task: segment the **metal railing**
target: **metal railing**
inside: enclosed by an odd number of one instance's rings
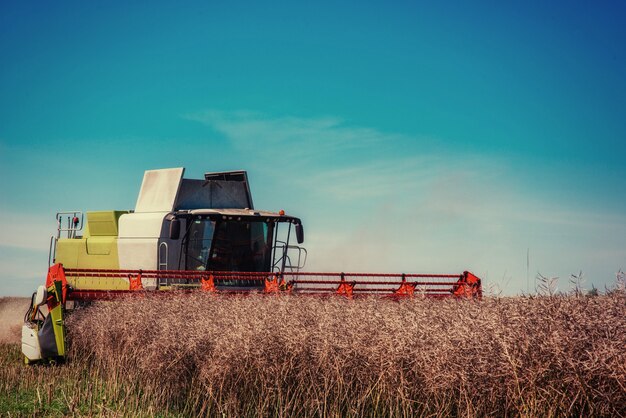
[[[66,238],[77,238],[77,232],[83,230],[84,219],[84,215],[82,211],[66,211],[56,213],[57,231],[56,236],[50,236],[49,249],[48,266],[52,265],[55,261],[56,255],[56,247],[58,239],[62,238],[62,233],[66,232]]]
[[[273,246],[274,261],[272,265],[272,270],[279,273],[284,267],[284,271],[294,272],[298,272],[305,266],[308,255],[306,248],[295,245],[288,245],[281,241],[277,241],[277,245]],[[290,250],[298,251],[295,265],[292,262],[290,254]],[[276,259],[276,254],[279,250],[282,251],[282,255]],[[285,262],[283,267],[283,258]]]
[[[109,280],[116,277],[123,281],[138,277],[145,279],[155,279],[167,289],[191,290],[201,288],[209,281],[214,285],[217,292],[230,293],[246,293],[267,289],[268,283],[275,282],[280,284],[280,291],[299,294],[317,295],[342,294],[349,297],[363,295],[400,296],[418,296],[439,298],[452,297],[481,297],[482,291],[480,279],[468,272],[460,274],[415,274],[311,272],[284,273],[262,272],[187,271],[167,270],[114,270],[92,269],[66,269],[65,274],[69,282],[74,288],[69,299],[85,300],[94,299],[105,299],[134,292],[130,290],[99,290],[100,286],[86,287],[73,285],[75,279]],[[228,284],[237,283],[236,287]]]
[[[67,232],[66,238],[76,238],[76,232],[83,230],[84,220],[84,215],[82,211],[67,211],[65,212],[59,212],[56,214],[57,226],[57,239],[61,237],[62,232]],[[64,227],[64,221],[67,220],[66,225]]]

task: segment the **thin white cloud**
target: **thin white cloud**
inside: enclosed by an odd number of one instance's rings
[[[186,115],[185,118],[206,124],[221,132],[240,150],[264,157],[259,165],[265,173],[276,173],[280,176],[289,171],[284,167],[291,164],[290,170],[298,176],[289,176],[289,181],[304,190],[333,199],[348,201],[363,199],[390,198],[394,201],[406,204],[419,203],[419,210],[432,213],[437,219],[446,216],[473,219],[487,219],[491,222],[509,221],[596,227],[620,228],[625,225],[625,217],[581,210],[559,202],[543,201],[528,194],[523,194],[511,188],[505,181],[511,176],[506,163],[495,158],[476,155],[456,155],[425,152],[417,156],[404,153],[400,148],[411,142],[432,141],[426,136],[413,138],[365,127],[346,126],[339,118],[327,117],[313,118],[285,117],[271,117],[259,112],[249,111],[224,112],[214,109]],[[357,161],[346,161],[338,167],[324,160],[325,155],[336,154],[343,149],[362,150],[372,148],[394,150],[389,156],[375,153]]]
[[[396,202],[404,204],[411,203],[430,204],[434,199],[426,200],[427,196],[440,193],[439,200],[443,197],[452,197],[450,189],[454,189],[454,197],[457,201],[457,205],[441,206],[440,210],[445,211],[458,207],[461,200],[472,197],[468,192],[466,184],[482,182],[487,178],[496,177],[502,170],[500,164],[471,156],[464,156],[465,166],[456,158],[431,154],[416,156],[381,158],[371,161],[360,162],[343,168],[320,170],[311,175],[304,176],[295,180],[299,186],[339,200],[352,200],[356,199],[369,200],[376,198],[392,198]]]
[[[237,149],[266,156],[270,155],[280,159],[281,163],[291,163],[297,165],[333,155],[341,151],[367,148],[385,143],[400,141],[407,138],[401,135],[381,132],[375,129],[350,126],[345,125],[340,119],[328,117],[313,118],[285,117],[272,118],[260,113],[247,111],[227,112],[209,110],[183,116],[187,119],[203,123],[222,133],[229,138]]]

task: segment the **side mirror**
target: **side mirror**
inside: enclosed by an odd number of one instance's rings
[[[170,221],[169,236],[170,239],[175,240],[179,239],[180,235],[180,220],[176,218],[175,218]]]
[[[39,306],[45,303],[47,298],[47,291],[45,286],[44,285],[40,285],[37,290],[35,297],[34,304],[35,307]]]
[[[295,225],[295,230],[298,244],[302,244],[304,241],[304,232],[303,225],[300,223]]]

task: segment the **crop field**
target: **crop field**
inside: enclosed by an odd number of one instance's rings
[[[22,366],[18,343],[19,323],[8,325],[8,317],[18,311],[19,320],[29,301],[22,299],[0,299],[3,326],[0,350],[0,416],[91,415],[122,416],[578,416],[626,416],[626,296],[619,292],[599,296],[487,297],[480,301],[410,299],[398,301],[372,298],[349,300],[337,297],[265,296],[226,297],[207,294],[174,294],[167,297],[141,297],[114,302],[101,302],[73,312],[67,320],[71,360],[62,366]]]

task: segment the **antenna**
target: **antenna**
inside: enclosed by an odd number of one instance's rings
[[[526,276],[527,294],[529,294],[529,247],[527,247],[527,253],[526,268],[527,266]]]

